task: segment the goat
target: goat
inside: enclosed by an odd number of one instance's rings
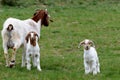
[[[25,55],[25,59],[24,64],[26,62],[27,69],[30,70],[31,70],[31,66],[30,61],[31,63],[30,58],[31,56],[32,58],[33,66],[37,67],[35,66],[37,66],[38,71],[41,71],[40,62],[40,49],[38,43],[38,38],[39,40],[38,35],[36,32],[29,32],[26,37],[25,39],[24,48],[26,49],[26,53],[23,55]]]
[[[79,49],[81,45],[82,46],[84,47],[84,62],[85,74],[87,74],[93,72],[93,75],[97,75],[95,74],[100,73],[100,67],[99,69],[100,65],[99,60],[97,54],[94,43],[93,42],[93,41],[86,39],[84,41],[80,42],[79,46],[78,47]]]
[[[6,61],[6,66],[9,67],[13,67],[15,64],[15,58],[16,52],[20,46],[24,44],[24,42],[25,36],[29,33],[27,32],[33,31],[37,33],[40,38],[40,30],[42,25],[47,26],[49,25],[49,16],[47,10],[37,10],[31,19],[22,20],[14,18],[9,18],[4,22],[2,32],[1,30],[3,45],[4,54]],[[8,49],[12,49],[13,51],[11,59],[11,60],[9,63]],[[24,49],[23,53],[25,51]],[[23,64],[22,66],[24,66]]]

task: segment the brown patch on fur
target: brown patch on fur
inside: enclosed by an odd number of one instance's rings
[[[13,30],[13,25],[11,24],[9,24],[7,30],[9,31]]]
[[[29,32],[25,39],[26,39],[27,44],[30,38],[30,44],[34,46],[36,46],[36,35],[38,37],[37,33],[33,32]],[[31,37],[31,33],[35,34],[33,35],[35,36]]]
[[[41,25],[48,26],[49,25],[49,21],[48,12],[44,10],[37,10],[36,14],[35,12],[33,18],[32,19],[36,22],[38,22],[41,18]]]
[[[88,43],[90,46],[95,47],[94,44],[94,42],[90,40]]]

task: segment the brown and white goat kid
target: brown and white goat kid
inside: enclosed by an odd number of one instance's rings
[[[7,68],[9,66],[11,67],[15,65],[15,58],[16,52],[19,48],[20,46],[24,44],[24,40],[26,35],[31,31],[33,31],[37,33],[40,38],[40,30],[42,25],[47,26],[49,25],[49,16],[47,10],[37,10],[33,16],[32,18],[24,20],[17,19],[15,18],[9,18],[4,22],[2,32],[1,31],[3,43],[4,55],[6,60],[6,64]],[[8,49],[12,49],[13,51],[12,56],[10,61],[9,62]],[[22,66],[24,66],[23,64]]]
[[[100,73],[100,65],[99,60],[97,54],[97,50],[96,52],[95,46],[93,42],[93,41],[86,39],[84,41],[80,42],[79,46],[78,47],[79,49],[81,45],[82,46],[84,47],[84,62],[85,74],[92,73],[94,74],[92,75],[97,75],[95,74]]]
[[[40,50],[38,42],[38,34],[34,32],[29,32],[26,37],[25,40],[24,46],[26,50],[26,52],[24,56],[25,60],[24,58],[24,63],[26,63],[27,69],[30,70],[31,70],[31,63],[30,65],[31,61],[31,57],[32,58],[32,62],[34,67],[37,67],[38,71],[41,71],[40,62]]]

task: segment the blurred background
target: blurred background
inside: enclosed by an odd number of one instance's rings
[[[69,5],[74,6],[86,5],[84,4],[89,5],[96,5],[102,2],[106,3],[110,3],[108,4],[113,3],[119,3],[120,1],[120,0],[0,0],[1,4],[1,5],[5,6],[8,5],[6,6],[10,6],[14,7],[12,6],[23,7],[28,7],[34,5],[39,5],[54,6],[69,6],[67,5],[71,6]]]

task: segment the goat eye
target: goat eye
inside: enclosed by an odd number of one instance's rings
[[[86,42],[81,43],[84,45],[85,43]]]
[[[91,42],[87,43],[90,45],[91,45]]]
[[[32,14],[35,16],[36,14],[37,13]]]
[[[35,16],[38,12],[35,12],[33,15]]]

